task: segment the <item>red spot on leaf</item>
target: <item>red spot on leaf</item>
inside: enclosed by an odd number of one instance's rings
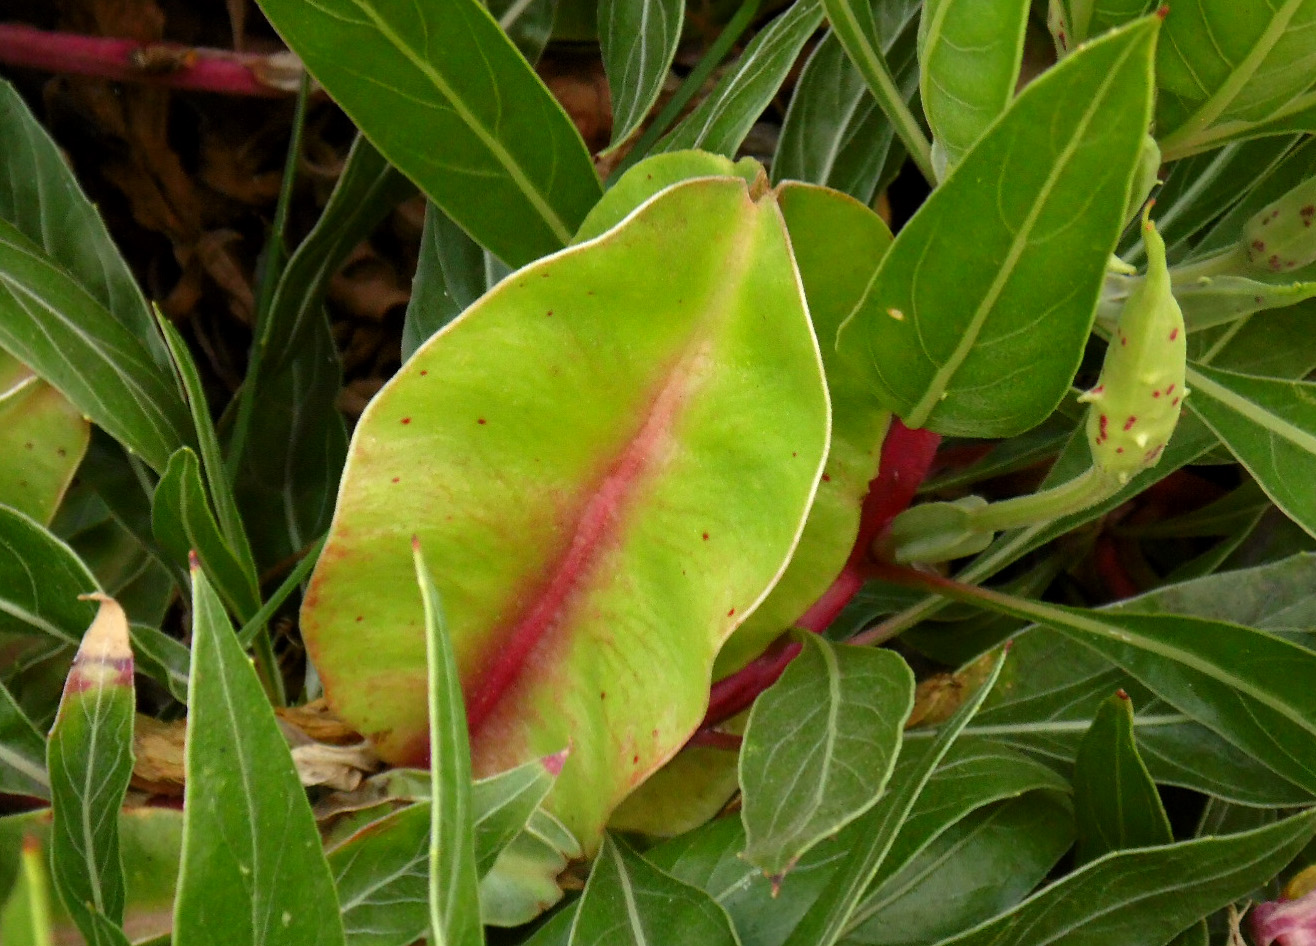
[[[401,424],[406,425],[410,425],[412,418],[410,417],[405,417],[401,419]]]
[[[428,370],[422,370],[418,373],[423,377],[428,375]]]
[[[709,538],[709,533],[705,532],[703,533],[702,534],[702,539],[706,542]]]
[[[392,477],[391,482],[396,484],[400,482],[400,477]]]
[[[829,475],[825,474],[821,478],[823,482],[829,482],[831,481],[831,477]]]
[[[634,755],[633,756],[633,764],[638,764],[640,758],[638,754]]]
[[[1108,415],[1102,414],[1099,418],[1099,426],[1098,443],[1104,442],[1108,436]]]
[[[553,314],[553,310],[549,310],[545,313],[547,317],[552,317],[554,313]]]
[[[358,615],[355,619],[356,622],[361,622],[364,620],[364,616],[362,615]]]
[[[734,616],[736,610],[734,607],[727,612],[727,616]]]
[[[1163,4],[1157,9],[1156,14],[1159,19],[1164,20],[1168,15],[1170,11],[1170,7],[1169,4]]]
[[[476,422],[480,425],[485,425],[486,423],[486,419],[484,418],[478,418]]]
[[[1164,393],[1168,395],[1168,394],[1172,393],[1176,386],[1176,383],[1172,383],[1166,388]]]
[[[1154,390],[1152,393],[1152,397],[1155,399],[1161,398],[1161,392],[1158,390]]]
[[[1120,454],[1124,453],[1124,448],[1122,447],[1117,447],[1116,450],[1116,454]]]
[[[1171,402],[1171,406],[1177,406],[1180,402],[1180,398],[1176,396]]]
[[[1176,326],[1171,332],[1169,336],[1169,341],[1174,341],[1178,338],[1179,330]]]
[[[1267,247],[1263,240],[1254,240],[1251,244],[1252,249],[1259,253],[1263,253]]]
[[[1125,431],[1131,430],[1135,425],[1137,421],[1136,415],[1130,415],[1124,424],[1122,429]]]

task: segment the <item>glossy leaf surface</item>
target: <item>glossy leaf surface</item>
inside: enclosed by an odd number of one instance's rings
[[[117,817],[133,770],[133,728],[135,705],[133,666],[126,615],[116,601],[102,596],[98,613],[82,641],[67,678],[59,712],[46,747],[52,804],[51,863],[54,886],[89,945],[114,946],[128,942],[122,930],[126,894]]]
[[[70,548],[38,523],[14,510],[0,505],[0,631],[22,634],[41,634],[70,645],[77,645],[95,613],[95,606],[77,597],[98,590],[96,579]]]
[[[805,851],[867,811],[881,796],[899,751],[902,730],[913,704],[914,678],[904,660],[889,650],[834,645],[811,634],[803,636],[804,647],[775,684],[755,700],[740,757],[740,779],[743,795],[742,817],[747,833],[746,860],[773,875],[785,874]]]
[[[882,260],[865,297],[842,328],[838,349],[862,372],[870,391],[913,428],[927,427],[943,434],[998,437],[1016,435],[1045,419],[1067,390],[1087,337],[1106,262],[1123,224],[1124,203],[1149,115],[1155,22],[1142,21],[1090,45],[1033,82],[919,210]]]
[[[733,156],[750,130],[781,86],[805,43],[821,23],[823,16],[820,0],[797,0],[783,14],[755,36],[733,68],[727,70],[714,89],[676,129],[659,142],[657,149],[664,151],[697,149]]]
[[[623,143],[643,120],[658,98],[676,52],[684,23],[685,0],[602,0],[598,6],[600,45],[612,100],[612,146]]]
[[[511,265],[523,264],[563,246],[600,193],[599,183],[575,126],[485,8],[474,0],[447,0],[443,3],[409,6],[366,0],[332,0],[323,4],[306,4],[298,0],[263,0],[262,9],[295,52],[385,157],[481,243]]]
[[[402,348],[403,361],[408,359],[423,342],[445,326],[487,290],[483,252],[478,245],[433,203],[427,203],[416,273],[403,327]]]
[[[1153,781],[1138,752],[1134,736],[1133,711],[1129,697],[1121,692],[1103,703],[1079,748],[1075,765],[1075,811],[1078,828],[1077,863],[1085,863],[1111,851],[1168,844],[1173,840],[1169,822]]]
[[[174,917],[174,942],[191,946],[242,946],[276,940],[281,943],[332,946],[344,943],[337,899],[311,810],[293,764],[291,754],[249,659],[240,647],[218,598],[199,568],[193,568],[193,665],[190,679],[185,756],[184,845]]]
[[[1308,532],[1316,535],[1316,495],[1311,488],[1311,477],[1316,474],[1316,383],[1251,376],[1197,365],[1190,368],[1189,383],[1195,396],[1186,401],[1233,452],[1277,505]]]
[[[16,509],[43,523],[50,522],[86,450],[89,437],[89,425],[79,411],[62,395],[11,356],[0,350],[0,454],[11,459],[0,468],[0,503]]]
[[[334,707],[394,761],[418,761],[426,748],[420,603],[408,592],[407,538],[419,536],[443,598],[465,691],[475,773],[482,776],[573,746],[548,805],[588,847],[596,843],[606,815],[627,792],[680,747],[703,715],[713,655],[777,579],[798,537],[826,451],[828,414],[817,349],[791,265],[779,210],[769,196],[755,203],[740,180],[699,180],[663,193],[614,231],[516,273],[426,344],[373,402],[358,427],[335,521],[303,609],[303,631]],[[634,276],[639,272],[661,273],[661,290]]]
[[[46,769],[46,737],[32,722],[6,686],[0,681],[0,793],[26,795],[47,799],[50,793],[49,780]]]
[[[704,892],[663,873],[619,841],[606,836],[599,857],[594,864],[571,930],[569,946],[644,946],[651,943],[697,943],[709,946],[739,946],[739,941],[725,912]]]
[[[1316,811],[1310,811],[1254,831],[1108,855],[1052,884],[1013,910],[944,943],[951,946],[1082,946],[1120,942],[1166,942],[1186,927],[1252,890],[1258,877],[1272,875],[1316,834]]]
[[[1007,107],[1015,92],[1030,4],[1024,0],[931,0],[924,4],[919,31],[920,92],[924,113],[933,134],[933,159],[940,175],[955,165],[987,128]]]

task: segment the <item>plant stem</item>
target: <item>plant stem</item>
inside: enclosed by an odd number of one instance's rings
[[[244,648],[253,645],[261,631],[297,587],[306,579],[317,562],[327,536],[321,536],[305,553],[301,559],[271,596],[242,628],[238,631],[238,639]]]
[[[679,115],[750,25],[759,8],[761,0],[743,0],[740,6],[704,55],[638,141],[618,164],[609,176],[609,183],[613,182],[632,166],[644,158]]]
[[[142,82],[174,88],[240,96],[283,97],[296,92],[305,73],[300,61],[290,52],[262,55],[239,53],[226,50],[189,47],[171,43],[145,43],[130,39],[91,36],[43,30],[20,24],[0,23],[0,62],[7,66],[89,76],[115,81]]]
[[[300,151],[309,91],[309,77],[304,74],[297,101],[275,215],[265,249],[254,321],[253,339],[245,378],[238,394],[237,412],[230,440],[226,464],[230,482],[236,483],[245,450],[272,324],[270,309],[287,256],[284,235]]]
[[[1119,482],[1092,465],[1082,474],[1057,486],[1041,491],[990,504],[971,513],[970,520],[974,528],[983,533],[994,533],[1051,521],[1082,510],[1103,501],[1120,488]]]

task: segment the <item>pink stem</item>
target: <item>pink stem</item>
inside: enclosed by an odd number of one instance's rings
[[[299,62],[288,52],[267,55],[247,54],[217,49],[193,48],[171,43],[145,43],[130,39],[91,36],[42,30],[21,24],[0,23],[0,63],[12,67],[31,68],[63,74],[77,74],[118,81],[146,82],[169,87],[244,96],[281,97],[297,92],[302,69]]]
[[[819,634],[831,624],[862,587],[872,563],[871,552],[874,541],[884,533],[896,516],[910,505],[919,486],[930,470],[940,439],[939,435],[923,430],[911,430],[895,419],[884,441],[879,472],[871,482],[862,507],[859,531],[848,561],[833,583],[795,624],[800,627]],[[718,725],[747,708],[757,696],[775,682],[800,649],[800,644],[780,639],[762,655],[731,675],[713,684],[707,713],[694,739],[701,739]]]

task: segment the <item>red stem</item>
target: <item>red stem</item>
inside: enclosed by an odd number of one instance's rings
[[[31,68],[63,74],[77,74],[111,80],[152,83],[169,87],[243,96],[280,97],[297,92],[302,70],[300,62],[288,52],[265,55],[238,53],[225,50],[189,47],[171,43],[145,43],[131,39],[100,37],[42,30],[21,24],[0,23],[0,63],[12,67]]]
[[[848,560],[833,583],[795,624],[814,633],[821,633],[832,623],[863,585],[872,564],[871,550],[874,542],[884,533],[896,516],[910,505],[920,484],[929,473],[941,436],[924,430],[911,430],[895,418],[883,443],[879,473],[871,482],[862,507],[859,531]],[[747,708],[757,696],[775,682],[800,649],[800,644],[782,638],[760,656],[735,673],[713,684],[707,713],[694,739],[701,740],[713,731],[716,726]]]

